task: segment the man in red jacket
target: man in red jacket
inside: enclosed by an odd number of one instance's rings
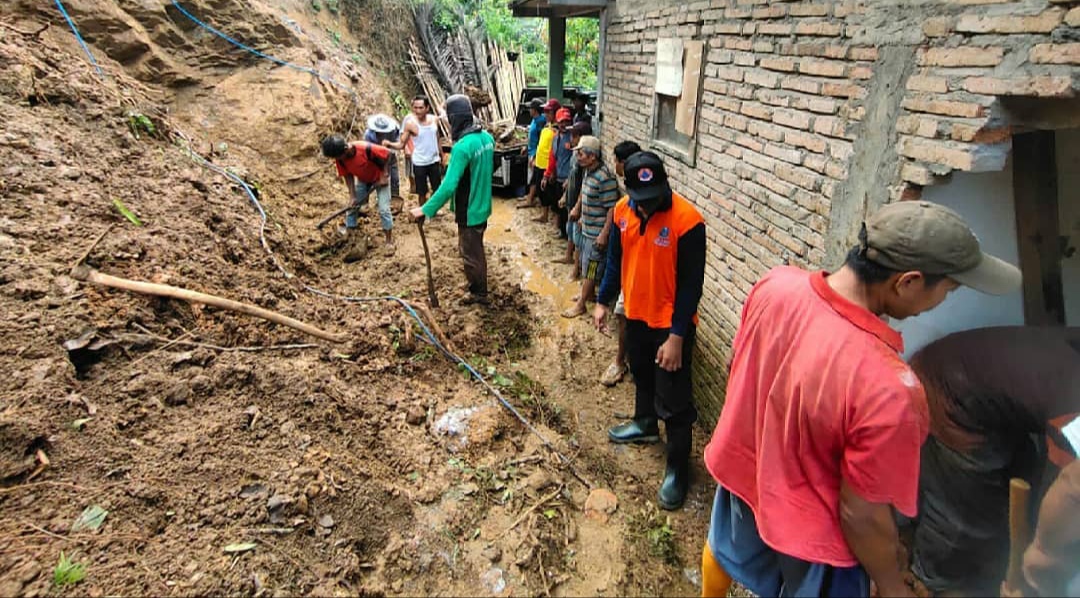
[[[365,213],[371,192],[375,191],[377,198],[377,206],[384,235],[387,250],[393,251],[392,233],[393,223],[389,182],[390,151],[383,146],[362,141],[348,144],[341,135],[333,135],[323,140],[321,145],[324,156],[334,160],[338,175],[344,178],[354,207],[347,212],[345,229],[346,233],[357,227],[358,216]]]

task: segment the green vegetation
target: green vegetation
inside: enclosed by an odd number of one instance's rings
[[[53,584],[58,587],[62,587],[75,584],[81,581],[86,577],[86,573],[84,565],[72,561],[66,556],[64,552],[61,552],[58,564],[54,568]]]
[[[548,73],[549,36],[546,19],[513,17],[507,2],[500,0],[436,0],[435,25],[449,32],[464,27],[467,31],[482,27],[488,38],[496,42],[506,49],[519,52],[528,84],[533,85],[546,85]],[[578,86],[588,90],[595,89],[599,59],[599,20],[594,18],[573,18],[567,20],[566,37],[566,58],[564,74],[565,85]]]

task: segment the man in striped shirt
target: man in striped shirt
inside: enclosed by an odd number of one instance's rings
[[[602,279],[607,257],[606,251],[611,225],[608,213],[616,204],[619,198],[618,183],[614,174],[602,161],[600,140],[594,136],[581,136],[579,143],[574,148],[581,173],[581,191],[579,199],[569,217],[571,221],[579,222],[581,231],[580,266],[582,277],[582,290],[575,305],[563,312],[562,317],[574,318],[586,313],[586,301],[595,300],[596,287]]]

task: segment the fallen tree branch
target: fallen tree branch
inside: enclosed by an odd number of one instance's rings
[[[256,352],[276,350],[285,350],[317,348],[321,345],[312,343],[296,344],[288,344],[257,346],[243,346],[229,347],[191,340],[185,340],[185,336],[192,335],[188,332],[175,340],[155,333],[137,323],[132,324],[153,339],[167,344],[154,351],[166,348],[170,345],[177,345],[197,347],[226,352]],[[140,335],[130,335],[135,337]]]
[[[405,301],[405,303],[410,307],[419,312],[423,315],[432,331],[443,346],[452,353],[456,353],[448,338],[427,306],[423,304]]]
[[[343,214],[354,207],[351,203],[350,205],[340,209],[331,214],[323,219],[316,225],[316,229],[320,229],[332,220],[339,216]]]
[[[563,491],[563,487],[561,484],[554,492],[542,498],[524,512],[509,526],[500,533],[494,539],[500,538],[512,530],[533,512],[544,504],[558,496]]]
[[[5,22],[0,22],[0,26],[25,36],[37,37],[50,27],[50,23],[47,22],[35,31],[29,31],[23,30]]]
[[[208,305],[257,317],[298,330],[321,339],[336,343],[342,343],[348,340],[346,336],[328,332],[287,316],[249,304],[235,301],[216,296],[167,285],[130,280],[105,274],[83,265],[77,265],[71,272],[73,278],[81,281],[137,293],[173,298]]]

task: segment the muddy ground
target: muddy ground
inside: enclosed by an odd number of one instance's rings
[[[348,97],[310,75],[253,59],[194,28],[174,12],[125,1],[100,11],[89,0],[68,5],[106,73],[99,78],[51,6],[24,2],[0,7],[0,311],[0,538],[0,595],[354,595],[358,594],[531,595],[693,594],[713,487],[700,464],[688,505],[676,514],[660,513],[654,505],[663,465],[662,447],[614,447],[605,430],[633,407],[630,381],[608,390],[596,381],[614,352],[614,340],[558,315],[576,292],[550,231],[499,199],[487,239],[494,303],[491,308],[461,305],[464,283],[450,216],[427,223],[441,307],[430,311],[457,351],[536,427],[533,434],[465,371],[431,346],[397,303],[381,300],[350,303],[313,294],[301,285],[354,297],[397,296],[426,303],[424,264],[416,228],[398,216],[396,253],[373,249],[359,262],[343,263],[341,241],[313,226],[346,200],[344,188],[317,154],[318,137],[355,122]],[[199,16],[251,43],[348,82],[359,92],[359,113],[393,109],[387,81],[370,64],[379,54],[360,45],[340,19],[303,2],[208,1],[187,3]],[[80,283],[70,269],[86,253],[85,264],[111,275],[187,288],[257,305],[347,336],[345,343],[330,343],[243,314]],[[251,183],[268,215],[264,249],[259,216],[241,187],[189,158],[188,147]],[[58,586],[54,577],[61,552],[86,569],[81,582]],[[593,489],[608,489],[618,500],[614,513],[585,512]],[[90,506],[108,511],[96,529],[80,529],[75,520]],[[376,218],[362,224],[372,239],[378,235]]]

